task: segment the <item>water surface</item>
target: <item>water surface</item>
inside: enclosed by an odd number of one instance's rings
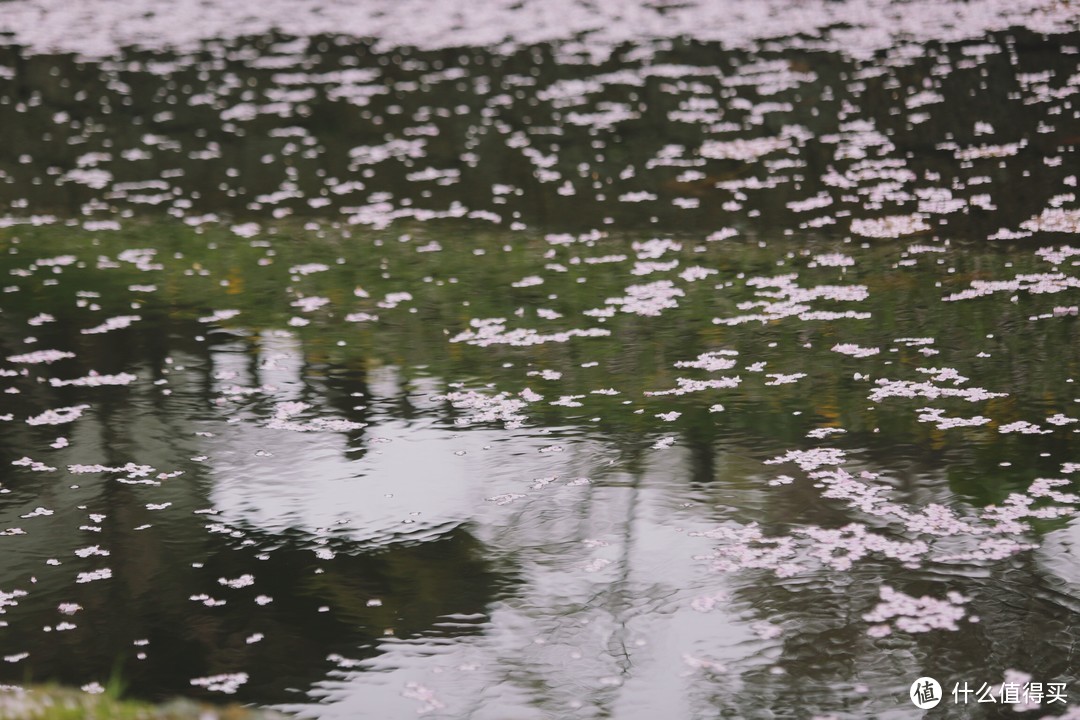
[[[640,718],[668,717],[919,718],[907,695],[915,677],[990,686],[1021,678],[1073,688],[1080,575],[1075,554],[1077,443],[1076,177],[1078,36],[1012,28],[953,42],[889,43],[866,56],[791,36],[746,47],[699,39],[639,39],[598,57],[572,41],[483,49],[384,48],[345,36],[259,35],[85,57],[0,46],[0,275],[0,614],[0,676],[8,683],[53,680],[92,688],[118,672],[140,696],[188,695],[274,705],[307,717]],[[954,704],[947,698],[933,717],[1017,717],[1008,704]],[[1019,718],[1061,714],[1069,705],[1047,703]]]

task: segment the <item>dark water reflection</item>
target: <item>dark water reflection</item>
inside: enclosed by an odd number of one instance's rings
[[[162,211],[191,219],[212,213],[262,221],[272,214],[377,224],[426,212],[500,219],[501,223],[579,230],[609,227],[716,230],[732,223],[764,232],[799,226],[807,217],[789,204],[833,193],[832,213],[874,216],[898,205],[968,199],[1007,182],[1009,190],[951,216],[950,232],[986,236],[1037,215],[1075,168],[1059,159],[1080,139],[1080,123],[1069,105],[1076,65],[1076,34],[1044,36],[1017,29],[968,43],[896,47],[869,63],[773,43],[755,52],[726,50],[713,44],[674,39],[621,48],[599,66],[586,61],[573,47],[536,46],[508,55],[475,48],[422,52],[405,48],[387,56],[352,38],[318,37],[298,42],[279,36],[208,42],[194,54],[131,52],[122,60],[94,62],[70,56],[25,55],[18,47],[0,45],[1,122],[7,141],[0,151],[0,203],[17,210],[110,218],[114,210]],[[834,179],[884,156],[895,160],[873,192]],[[776,143],[780,152],[705,150],[710,140]],[[957,158],[957,151],[1015,144],[1003,154]]]
[[[379,298],[405,273],[454,272],[460,283],[434,288],[409,306],[385,310],[378,324],[356,324],[328,315],[286,332],[290,298],[260,303],[277,270],[219,255],[223,238],[177,238],[212,276],[71,267],[57,284],[24,281],[35,302],[7,305],[4,355],[23,351],[26,320],[43,311],[57,320],[34,328],[35,347],[70,348],[78,356],[13,377],[5,410],[22,419],[47,408],[91,404],[74,426],[3,422],[3,527],[21,527],[27,534],[8,536],[0,588],[28,590],[5,614],[4,647],[31,655],[2,667],[10,680],[58,678],[73,684],[105,679],[116,665],[142,694],[199,693],[189,679],[243,672],[250,677],[235,696],[328,717],[517,708],[525,712],[646,717],[671,707],[676,715],[907,717],[906,686],[917,674],[987,683],[1009,668],[1071,683],[1077,590],[1071,528],[1062,521],[1039,521],[1044,548],[998,562],[928,564],[916,570],[869,558],[845,573],[822,569],[782,579],[767,571],[708,572],[714,542],[697,533],[755,522],[777,535],[806,526],[841,527],[861,516],[801,479],[785,487],[768,485],[782,470],[761,461],[806,444],[808,430],[833,425],[848,430],[825,441],[848,452],[847,469],[882,473],[898,502],[965,508],[999,502],[1074,457],[1075,433],[1005,436],[984,428],[939,431],[915,420],[924,398],[869,403],[866,384],[849,379],[857,364],[828,350],[857,320],[752,326],[727,334],[683,317],[693,331],[628,317],[617,336],[526,348],[448,345],[440,329],[457,327],[464,289],[492,281],[491,266],[455,268],[453,253],[415,267],[413,245],[430,237],[464,246],[503,243],[501,236],[465,238],[451,228],[394,246],[382,268],[304,277],[310,296],[346,297],[357,282]],[[1032,308],[985,301],[960,323],[933,325],[911,310],[941,294],[933,279],[950,275],[933,263],[913,269],[924,281],[898,284],[869,260],[892,247],[853,251],[861,263],[842,278],[870,284],[869,312],[893,319],[858,331],[858,343],[894,347],[906,368],[878,367],[887,377],[939,362],[894,342],[918,328],[961,365],[971,348],[995,351],[970,373],[985,387],[1011,393],[1001,421],[1070,409],[1046,390],[1068,387],[1075,335],[1021,320]],[[565,368],[552,395],[586,395],[581,408],[533,404],[526,427],[458,426],[464,413],[437,399],[451,377],[511,390],[544,384],[525,369]],[[882,583],[916,596],[957,589],[978,621],[955,631],[873,639],[861,617],[875,605]],[[721,344],[783,372],[809,372],[799,383],[770,387],[749,373],[738,388],[674,399],[641,395],[674,384],[673,364]],[[51,465],[144,463],[180,475],[153,485],[124,484],[125,474],[34,473],[9,464],[30,450]],[[130,285],[147,279],[174,284],[140,298],[140,322],[98,337],[78,331],[122,310]],[[339,419],[356,425],[301,433],[271,426],[281,402],[311,404],[291,420]],[[948,255],[954,267],[1028,262],[1025,254],[957,247]],[[76,378],[91,372],[136,374],[139,380],[123,387],[54,387],[37,377]],[[1008,324],[1011,312],[1031,351],[1013,355],[986,341],[987,323]],[[748,243],[711,250],[736,274],[777,250]],[[36,256],[79,250],[80,237],[40,230],[32,236]],[[275,241],[281,265],[326,253],[320,239]],[[253,302],[214,281],[238,266]],[[73,290],[99,291],[99,312],[72,305]],[[216,326],[194,320],[227,306],[243,313]],[[111,567],[113,577],[77,585],[76,574]],[[111,255],[130,240],[104,237],[93,253]],[[588,252],[604,255],[632,238],[609,238]],[[14,245],[8,267],[24,267],[25,239]],[[72,552],[95,544],[111,554],[79,559]],[[250,574],[254,584],[234,589],[220,583]],[[71,619],[56,612],[60,602],[83,606]],[[670,424],[654,417],[675,407],[684,414]],[[483,298],[473,295],[470,313],[486,317]],[[712,611],[693,610],[694,601],[716,597]],[[67,448],[46,450],[57,434],[71,439]],[[40,505],[56,510],[52,516],[23,518]],[[520,273],[512,266],[496,279],[509,285]],[[677,440],[668,450],[651,447],[668,434]],[[598,387],[616,388],[620,395],[588,395]],[[68,620],[76,629],[42,632]]]
[[[28,678],[82,684],[111,667],[137,694],[152,697],[201,694],[210,699],[222,696],[193,688],[188,678],[233,673],[239,668],[250,677],[233,695],[238,700],[265,703],[296,702],[312,684],[348,661],[361,661],[376,654],[378,644],[398,636],[452,637],[482,631],[486,609],[501,584],[480,556],[476,541],[462,530],[423,543],[367,552],[336,543],[334,560],[321,563],[310,540],[235,531],[237,538],[209,536],[193,523],[194,527],[166,529],[164,541],[136,542],[106,531],[93,538],[119,550],[110,556],[112,580],[70,589],[42,583],[33,587],[34,605],[7,613],[6,647],[32,647],[34,656]],[[59,621],[55,605],[61,601],[83,606],[73,619],[81,629],[41,632]],[[258,572],[258,585],[240,590],[222,587],[219,578],[237,580]],[[109,517],[122,522],[136,514],[118,507]],[[457,614],[466,620],[451,624],[446,619]],[[464,587],[458,580],[466,572],[471,582]]]
[[[0,274],[0,492],[0,679],[104,683],[115,669],[143,696],[227,695],[190,681],[227,675],[240,699],[320,717],[709,718],[914,718],[906,693],[915,677],[994,685],[1011,669],[1074,689],[1080,585],[1070,500],[1034,496],[1036,478],[1063,478],[1059,493],[1075,492],[1077,341],[1075,256],[1036,254],[1076,236],[1030,222],[1053,209],[1075,214],[1077,116],[1071,105],[1077,36],[1042,38],[1017,30],[974,43],[890,51],[870,62],[769,46],[753,54],[682,41],[622,49],[602,65],[570,64],[563,48],[404,54],[391,60],[349,40],[253,38],[177,57],[145,53],[99,63],[1,50],[0,125],[9,141],[0,148]],[[913,514],[936,506],[979,528],[984,508],[1022,501],[1064,510],[989,538],[1040,546],[964,559],[987,534],[930,532],[828,493],[809,469],[769,461],[791,451],[842,450],[841,467]],[[855,526],[884,542],[929,544],[914,562],[871,551],[847,569],[801,556],[797,573],[745,557],[768,542],[789,539],[805,556],[828,546],[804,534]],[[940,600],[951,590],[967,597],[957,630],[871,634],[883,586]],[[944,705],[936,717],[1016,717],[1011,708]],[[780,144],[739,158],[706,143],[739,139]],[[27,422],[48,410],[86,405],[80,418],[57,425]],[[94,374],[136,376],[121,386],[64,384]],[[899,218],[896,232],[856,232],[854,221]],[[739,376],[727,386],[664,394],[689,382]],[[47,348],[75,354],[49,365],[18,358]],[[960,387],[1004,394],[968,400],[943,393]],[[978,297],[947,300],[986,281],[1002,283]],[[90,333],[108,320],[134,315],[129,327]],[[267,57],[295,63],[305,76],[287,77]],[[456,206],[448,220],[411,222]],[[706,352],[716,368],[687,367]],[[760,529],[758,543],[728,537]],[[987,420],[950,429],[945,419]]]
[[[151,505],[144,487],[97,474],[70,477],[76,484],[57,483],[44,487],[31,478],[5,477],[5,523],[20,524],[17,512],[43,504],[59,504],[52,531],[5,538],[4,586],[31,582],[33,602],[23,601],[5,613],[5,648],[33,647],[31,665],[11,667],[11,679],[50,679],[82,685],[111,668],[141,694],[156,697],[198,693],[188,679],[244,670],[251,678],[234,695],[263,703],[294,701],[336,666],[333,656],[356,662],[375,654],[379,643],[396,638],[455,636],[481,630],[490,604],[509,592],[514,582],[512,565],[496,571],[482,545],[462,523],[448,523],[386,543],[361,543],[344,538],[339,527],[270,532],[238,522],[220,523],[212,498],[215,483],[205,467],[207,439],[193,436],[197,428],[227,419],[210,413],[214,381],[208,372],[194,372],[190,384],[174,385],[170,403],[122,388],[114,394],[61,387],[49,402],[74,405],[93,396],[95,414],[81,423],[70,447],[85,461],[119,468],[132,460],[183,469],[181,477],[152,483],[163,487]],[[170,373],[173,358],[183,358],[190,370],[215,368],[210,346],[189,344],[198,330],[189,324],[161,323],[154,332],[107,354],[110,363],[160,379]],[[10,467],[18,449],[39,443],[43,435],[8,426],[16,432],[4,440],[5,465]],[[75,573],[108,566],[112,579],[72,585]],[[84,544],[109,549],[106,558],[76,559],[71,552]],[[248,480],[262,484],[289,470],[287,466]],[[62,559],[53,573],[38,578],[49,557]],[[56,610],[62,602],[82,606],[71,618]],[[365,385],[347,381],[335,388],[342,393]],[[319,394],[333,408],[336,396],[332,391]],[[243,455],[271,452],[243,446]],[[80,628],[52,630],[67,620]]]

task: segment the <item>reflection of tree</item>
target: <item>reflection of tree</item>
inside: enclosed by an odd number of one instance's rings
[[[747,570],[729,576],[736,586],[731,605],[750,621],[759,620],[782,625],[783,633],[777,641],[761,641],[759,651],[749,653],[726,673],[699,671],[690,687],[703,715],[717,712],[745,718],[787,717],[798,718],[839,712],[841,717],[862,718],[907,703],[908,684],[921,675],[938,678],[948,695],[955,682],[999,684],[1008,668],[1031,673],[1035,682],[1075,682],[1077,678],[1073,651],[1078,638],[1068,618],[1080,611],[1080,599],[1071,593],[1028,552],[1002,562],[986,565],[929,563],[914,571],[889,562],[866,559],[844,574],[821,566],[784,579],[765,571]],[[863,616],[877,604],[883,583],[914,596],[942,597],[950,589],[967,596],[967,617],[956,632],[940,631],[911,635],[898,631],[883,639],[869,638]],[[851,522],[874,522],[835,502],[823,500],[802,480],[772,489],[764,496],[764,526],[778,530],[809,525],[836,529]],[[949,478],[938,467],[919,458],[900,463],[894,455],[890,465],[863,465],[868,469],[887,472],[896,479],[893,498],[916,507],[947,499]],[[982,706],[977,717],[1017,717],[1013,709]],[[969,718],[973,709],[950,704],[943,717]],[[713,494],[720,498],[732,491],[732,483],[716,478]],[[876,529],[899,540],[904,534],[884,524]],[[723,445],[701,438],[720,458],[726,453]],[[863,459],[885,460],[868,451]],[[704,446],[690,455],[695,458],[705,452]]]
[[[985,410],[1004,422],[1057,411],[1079,355],[1071,320],[1031,331],[1029,305],[974,301],[936,312],[943,293],[1001,269],[995,247],[950,252],[951,278],[929,267],[882,273],[896,261],[897,246],[868,248],[841,281],[868,285],[873,322],[850,326],[790,320],[719,329],[709,319],[739,314],[739,302],[756,299],[747,287],[689,286],[679,309],[658,320],[618,314],[606,323],[613,337],[527,348],[448,345],[445,338],[473,318],[500,316],[549,303],[572,322],[633,282],[623,271],[549,276],[542,288],[517,292],[510,284],[537,269],[550,246],[534,235],[428,230],[446,245],[439,255],[421,256],[410,243],[342,248],[339,238],[274,239],[277,265],[261,266],[263,251],[211,227],[214,251],[188,231],[155,224],[150,231],[169,279],[140,308],[144,324],[100,339],[80,336],[67,298],[29,281],[0,316],[0,358],[20,350],[28,315],[43,308],[63,320],[35,331],[43,345],[79,350],[79,361],[49,369],[59,375],[136,370],[145,375],[138,388],[85,390],[28,383],[4,406],[20,414],[86,400],[94,412],[78,424],[73,453],[116,466],[136,457],[188,473],[161,488],[172,514],[148,514],[143,494],[108,477],[87,477],[78,496],[58,482],[47,489],[10,469],[9,461],[50,441],[52,430],[1,425],[2,517],[18,518],[24,504],[72,499],[108,516],[99,536],[77,532],[85,514],[68,508],[53,524],[5,541],[1,588],[28,576],[24,561],[64,554],[62,572],[46,571],[0,633],[0,643],[32,648],[32,670],[75,682],[101,678],[118,658],[137,687],[148,693],[191,692],[175,668],[191,675],[249,671],[244,698],[284,701],[326,675],[330,651],[355,659],[373,655],[381,633],[473,632],[434,628],[441,614],[485,614],[500,582],[474,529],[457,528],[420,544],[379,548],[233,526],[207,533],[215,518],[190,514],[206,505],[212,479],[189,459],[205,449],[189,440],[196,420],[219,418],[217,370],[232,356],[241,386],[271,382],[267,332],[293,314],[284,293],[290,265],[348,254],[351,263],[296,282],[305,294],[330,296],[334,312],[295,332],[287,390],[229,401],[250,428],[266,420],[280,398],[309,403],[317,413],[365,423],[382,414],[408,422],[421,413],[448,427],[457,413],[446,403],[422,409],[404,389],[418,364],[427,377],[495,383],[494,391],[519,392],[525,363],[566,371],[547,394],[584,394],[609,383],[623,393],[610,400],[592,396],[580,414],[543,404],[529,408],[532,424],[600,435],[619,458],[567,507],[530,505],[491,540],[526,570],[530,595],[513,603],[514,621],[555,647],[587,650],[578,664],[529,648],[501,649],[494,681],[516,686],[538,707],[561,717],[583,697],[596,715],[617,715],[626,696],[618,683],[647,682],[649,654],[632,645],[641,617],[674,613],[666,599],[683,591],[651,553],[650,502],[674,516],[685,502],[706,522],[757,520],[776,532],[798,525],[843,526],[853,517],[805,483],[767,489],[759,460],[807,443],[806,432],[823,424],[849,430],[826,441],[887,478],[904,502],[995,502],[1071,457],[1072,435],[1000,437],[994,428],[943,433],[913,420],[920,402],[895,399],[868,410],[867,385],[850,378],[862,366],[828,351],[839,336],[888,351],[897,338],[914,333],[935,337],[957,370],[1013,397]],[[855,64],[819,53],[791,60],[818,78],[770,97],[795,109],[766,113],[750,135],[773,136],[797,122],[819,137],[799,150],[801,185],[784,184],[753,199],[764,216],[737,241],[688,252],[707,230],[744,222],[723,205],[733,192],[716,184],[773,172],[762,163],[709,162],[701,180],[678,180],[671,166],[616,180],[625,167],[645,168],[665,144],[701,145],[703,126],[671,121],[668,112],[693,94],[671,78],[649,77],[638,88],[611,82],[582,100],[575,112],[623,101],[642,114],[605,131],[565,122],[566,111],[545,100],[490,107],[485,93],[460,93],[455,80],[374,97],[359,122],[355,107],[317,95],[306,118],[257,118],[242,141],[222,128],[217,107],[179,105],[173,121],[127,122],[157,111],[165,81],[147,74],[80,66],[71,58],[26,58],[0,47],[16,69],[15,96],[44,96],[24,114],[0,105],[0,125],[13,128],[0,168],[17,181],[0,186],[0,205],[14,192],[38,207],[76,212],[94,193],[79,185],[32,184],[54,166],[66,171],[96,143],[50,120],[59,110],[106,128],[115,153],[139,145],[145,131],[178,140],[180,152],[160,146],[145,162],[110,165],[121,182],[182,168],[172,185],[213,212],[247,213],[252,196],[277,189],[283,167],[295,171],[303,197],[281,203],[303,216],[308,198],[325,191],[321,172],[346,180],[350,147],[384,142],[386,129],[368,121],[398,104],[404,120],[433,107],[466,107],[464,114],[428,117],[440,134],[430,140],[426,162],[463,170],[461,184],[429,187],[406,179],[413,162],[378,162],[366,188],[440,208],[452,201],[537,223],[592,229],[610,214],[618,225],[676,227],[687,234],[685,260],[721,270],[720,279],[796,271],[808,282],[836,282],[836,272],[809,269],[795,255],[822,240],[805,234],[785,245],[771,236],[798,223],[786,203],[825,190],[820,178],[838,161],[829,134]],[[1076,611],[1074,599],[1026,555],[993,568],[933,567],[916,572],[868,560],[846,575],[823,570],[784,580],[751,571],[725,579],[738,588],[729,611],[741,621],[779,621],[786,632],[779,641],[750,647],[728,677],[698,674],[684,683],[702,715],[803,717],[833,711],[860,718],[892,710],[916,674],[991,683],[1010,665],[1045,681],[1072,677],[1072,629],[1053,620]],[[970,112],[950,112],[983,79],[978,70],[951,73],[941,111],[916,128],[890,113],[900,92],[920,88],[941,57],[966,62],[955,46],[861,83],[860,114],[887,135],[914,174],[938,173],[943,188],[967,178],[949,153],[933,148],[945,134],[971,145]],[[1007,82],[976,94],[1000,135],[1048,144],[1010,160],[1010,175],[1031,169],[1031,180],[994,199],[1000,210],[951,215],[951,233],[983,236],[1040,210],[1070,167],[1043,168],[1041,158],[1064,134],[1034,133],[1038,113],[1012,113]],[[642,400],[642,392],[673,386],[673,363],[715,348],[739,349],[740,365],[767,358],[770,371],[814,370],[798,386],[768,387],[748,372],[738,390],[680,398],[680,422],[661,426],[654,417],[671,399]],[[959,589],[983,621],[954,632],[870,640],[862,618],[885,581],[915,595]],[[496,94],[511,77],[536,74],[539,89],[565,79],[591,79],[598,68],[558,64],[546,53],[513,55],[498,67],[481,51],[462,81],[488,77]],[[754,91],[722,85],[749,56],[704,45],[673,43],[652,61],[724,68],[696,81],[717,97],[761,100]],[[62,282],[100,290],[106,311],[119,311],[142,276],[126,268],[88,275],[69,269]],[[272,74],[245,65],[242,51],[196,80],[186,69],[173,76],[198,94],[231,73],[257,94],[274,85]],[[111,550],[112,580],[71,587],[70,549],[97,542]],[[386,311],[380,324],[345,325],[340,316],[401,288],[417,293],[417,315]],[[539,183],[525,154],[507,151],[509,137],[528,137],[580,191],[570,199],[557,195],[557,183]],[[1043,42],[1018,48],[1024,72],[1071,73],[1070,58]],[[318,159],[288,156],[270,129],[295,122],[326,148]],[[29,232],[37,248],[84,252],[88,236],[60,228]],[[224,306],[243,310],[233,335],[182,319]],[[367,371],[377,360],[402,366],[403,383],[377,398]],[[628,251],[632,238],[613,235],[594,247],[578,244],[551,259]],[[888,376],[912,379],[930,360],[900,347]],[[78,630],[47,633],[59,601],[79,601]],[[649,446],[660,433],[677,435],[682,455],[659,468]],[[222,291],[183,274],[194,262],[246,290]],[[342,433],[350,460],[362,457],[372,438],[363,428]],[[134,238],[109,232],[96,239],[93,253],[114,256]],[[628,190],[656,193],[654,206],[614,204]],[[76,88],[120,111],[105,117],[72,96]],[[100,73],[121,75],[133,88],[126,106]],[[242,167],[243,194],[219,185],[228,167]],[[390,64],[385,83],[415,81],[420,72]],[[195,370],[196,380],[181,382],[165,363],[166,355]],[[355,50],[332,43],[320,62],[334,66]],[[221,158],[195,162],[189,151],[219,142]],[[232,591],[217,582],[251,572],[255,585]],[[498,182],[524,189],[496,204],[489,189]],[[536,130],[547,122],[560,132],[556,152]],[[700,211],[673,210],[672,198],[700,198]],[[461,166],[463,138],[480,159],[475,168]],[[1043,272],[1042,262],[1023,257],[1015,272]],[[354,286],[369,289],[372,301],[352,308]],[[146,386],[148,379],[170,381],[171,399]],[[135,638],[150,640],[145,661],[133,660]],[[27,266],[30,242],[3,264]],[[583,544],[596,538],[615,546],[594,556]],[[582,569],[599,556],[612,562],[593,576]],[[427,283],[428,277],[463,279],[457,288]],[[212,608],[189,598],[205,594],[228,604]],[[416,52],[418,67],[448,58]],[[1002,474],[999,463],[1018,458],[1024,466]],[[598,360],[607,376],[576,369]],[[994,352],[989,364],[970,357],[983,348]],[[792,263],[780,271],[775,261],[790,248]],[[621,405],[626,397],[640,403],[640,417]],[[47,143],[37,133],[38,121],[55,132]],[[829,86],[834,100],[807,102]],[[357,199],[334,197],[327,213]],[[479,264],[474,248],[500,259]],[[744,121],[732,102],[724,119]]]
[[[128,541],[111,543],[113,578],[68,589],[62,599],[85,607],[72,619],[80,628],[64,632],[41,633],[41,628],[59,621],[54,605],[29,599],[7,615],[11,626],[5,629],[5,648],[28,647],[32,654],[26,665],[5,667],[7,680],[20,680],[25,672],[35,679],[77,683],[105,677],[117,662],[136,694],[154,697],[193,693],[187,678],[244,671],[252,678],[237,697],[266,703],[292,701],[334,667],[330,653],[358,660],[376,654],[376,645],[386,633],[403,638],[430,632],[437,619],[452,613],[483,614],[497,582],[480,555],[480,545],[463,529],[424,543],[364,551],[339,542],[331,545],[338,552],[332,560],[318,560],[309,538],[242,531],[243,541],[215,533],[202,539],[203,528],[193,527],[200,554],[183,553],[161,562],[170,548]],[[239,589],[223,588],[218,578],[235,579],[250,573],[256,578],[252,586]],[[472,632],[461,624],[438,632],[458,634]],[[199,597],[227,601],[221,606],[207,607]],[[148,653],[145,660],[134,659],[139,650]],[[149,640],[146,646],[132,646],[135,640]],[[263,607],[258,596],[273,598]],[[250,641],[257,633],[266,637],[256,642]],[[196,557],[203,567],[190,566]]]
[[[965,569],[936,568],[931,572],[915,573],[876,563],[864,563],[844,578],[827,571],[784,580],[754,572],[740,578],[736,602],[759,618],[783,623],[786,632],[776,643],[763,642],[760,656],[747,659],[727,675],[701,673],[692,688],[702,708],[747,718],[798,717],[835,713],[845,718],[867,717],[906,704],[908,687],[915,678],[925,675],[938,678],[948,696],[955,682],[1000,684],[1007,668],[1031,673],[1035,682],[1077,682],[1076,665],[1070,653],[1078,638],[1066,619],[1077,611],[1077,599],[1054,592],[1050,578],[1025,557],[1009,564],[1005,582],[979,577]],[[941,631],[912,635],[900,633],[878,640],[868,637],[862,615],[876,604],[880,585],[886,582],[915,595],[942,595],[944,586],[971,597],[966,607],[980,622],[961,622],[958,632]],[[955,706],[948,698],[942,718],[1017,717],[1011,707],[980,706],[975,716],[971,707]]]
[[[898,338],[915,334],[932,337],[952,355],[948,364],[988,389],[1010,393],[1010,397],[974,407],[964,401],[939,401],[948,414],[984,413],[1004,423],[1068,410],[1071,400],[1060,391],[1074,374],[1078,337],[1067,318],[1037,326],[1026,320],[1032,311],[1053,308],[1053,296],[1030,298],[1033,306],[997,303],[987,298],[949,304],[948,311],[919,317],[908,310],[938,304],[944,290],[934,286],[935,268],[919,268],[903,283],[873,269],[895,259],[895,248],[874,247],[861,254],[858,266],[844,272],[843,283],[868,285],[870,298],[860,305],[875,321],[802,322],[794,319],[720,329],[710,317],[738,314],[737,302],[754,299],[753,289],[737,286],[720,293],[703,284],[688,285],[684,306],[658,319],[619,314],[604,323],[613,336],[523,348],[499,345],[480,348],[447,341],[447,335],[467,326],[469,318],[501,316],[523,298],[507,291],[544,252],[545,244],[480,267],[471,252],[474,245],[495,256],[507,239],[498,233],[465,239],[447,230],[446,250],[431,259],[402,242],[378,249],[398,272],[388,281],[374,268],[336,268],[304,278],[304,294],[348,298],[359,283],[375,298],[407,287],[423,298],[417,314],[378,309],[373,299],[335,302],[333,316],[312,315],[313,325],[297,330],[310,371],[303,372],[313,397],[328,392],[343,416],[364,416],[346,396],[363,390],[365,369],[379,363],[399,365],[406,381],[419,365],[427,376],[497,383],[496,390],[518,393],[525,385],[550,393],[587,395],[602,384],[617,388],[622,396],[588,396],[589,411],[570,411],[538,402],[528,409],[532,422],[553,426],[569,424],[597,430],[629,454],[648,446],[661,431],[652,413],[670,408],[671,397],[643,399],[645,414],[625,413],[624,399],[673,386],[678,376],[708,377],[708,373],[673,368],[673,363],[716,348],[739,350],[740,365],[768,359],[767,372],[813,371],[796,385],[763,387],[764,375],[745,373],[739,388],[688,395],[676,400],[684,414],[671,431],[701,434],[720,424],[726,433],[771,439],[779,451],[822,424],[849,430],[828,441],[859,446],[884,457],[903,447],[903,453],[962,459],[949,463],[958,491],[992,501],[1008,488],[989,486],[988,473],[1015,487],[1021,484],[991,470],[1000,462],[1016,455],[1038,458],[1039,472],[1051,472],[1053,459],[1067,452],[1072,435],[1000,436],[993,426],[942,431],[914,419],[928,400],[891,398],[877,404],[866,401],[872,382],[852,379],[853,372],[875,367],[828,350],[841,338],[890,353]],[[229,333],[184,322],[223,307],[237,307],[243,314],[229,323],[237,351],[253,364],[264,339],[296,312],[279,288],[289,282],[286,266],[319,260],[339,251],[338,240],[312,238],[303,244],[280,243],[276,264],[258,267],[261,250],[217,236],[218,250],[188,246],[203,241],[191,232],[157,224],[152,231],[161,236],[159,256],[169,277],[155,294],[140,295],[142,326],[110,334],[125,341],[111,344],[107,336],[81,336],[75,326],[48,325],[34,329],[42,343],[74,349],[100,372],[114,372],[130,366],[128,344],[138,346],[150,325],[166,326],[171,337],[203,332],[220,346]],[[589,274],[584,284],[567,272],[550,277],[531,302],[542,303],[549,289],[560,297],[552,305],[569,318],[623,292],[628,280],[607,272]],[[726,276],[776,273],[769,259],[782,248],[730,243],[710,246],[693,261],[723,269]],[[69,278],[101,293],[104,312],[126,313],[127,286],[150,279],[131,267],[122,267]],[[21,338],[16,321],[42,311],[62,317],[71,315],[66,296],[30,284],[12,308],[10,352],[16,352]],[[999,264],[997,251],[970,249],[953,254],[952,290],[962,288],[988,264]],[[234,295],[215,287],[212,279],[182,274],[192,261],[215,272],[234,266],[242,268],[247,294]],[[893,366],[877,370],[891,379],[926,380],[915,368],[936,362],[900,345]],[[31,231],[41,253],[75,252],[88,236],[48,230]],[[522,375],[525,363],[565,370],[557,387]],[[112,257],[131,245],[128,237],[103,235],[95,252]],[[591,250],[574,248],[573,254],[625,252],[632,237],[613,237]],[[348,311],[361,308],[382,313],[380,323],[345,323],[339,318]],[[1014,261],[1016,274],[1045,271],[1043,262],[1023,254]],[[29,256],[0,254],[0,271],[28,266]],[[405,419],[411,411],[408,396],[397,392],[391,413]],[[815,279],[806,271],[803,286],[838,282],[831,270]],[[422,279],[429,276],[461,278],[462,282],[437,286]],[[597,360],[608,373],[603,378],[579,365]],[[241,374],[254,384],[267,374],[246,366]],[[155,342],[144,350],[161,361],[164,346]],[[154,380],[163,379],[164,363],[150,364]],[[727,406],[727,413],[705,412],[715,402]],[[259,410],[272,400],[251,399],[248,405]],[[534,328],[538,320],[526,316],[519,324]],[[976,357],[980,348],[993,352],[989,360]],[[76,397],[79,391],[70,389],[57,397]],[[556,327],[572,327],[576,318]]]
[[[190,460],[202,450],[195,432],[201,420],[214,417],[215,375],[231,356],[248,368],[235,381],[259,386],[258,349],[243,338],[209,344],[192,340],[205,327],[164,322],[145,325],[105,359],[89,348],[62,370],[76,376],[95,369],[119,368],[169,380],[169,397],[145,380],[129,388],[50,388],[33,382],[35,411],[64,403],[91,402],[92,412],[62,431],[73,438],[68,460],[120,466],[134,459],[164,470],[183,468],[186,474],[163,481],[159,487],[124,484],[114,475],[65,476],[57,480],[52,502],[16,479],[17,491],[0,497],[2,517],[27,526],[27,535],[7,538],[0,572],[4,590],[27,586],[31,594],[7,611],[0,639],[7,653],[24,647],[31,656],[20,664],[2,663],[5,680],[54,680],[75,684],[106,679],[115,666],[136,694],[152,697],[201,692],[187,683],[193,677],[242,672],[251,676],[235,697],[264,703],[293,701],[335,667],[328,654],[357,659],[374,656],[383,635],[406,638],[422,634],[464,635],[479,631],[489,604],[507,578],[492,571],[483,547],[465,527],[445,528],[420,542],[366,546],[329,534],[319,537],[295,530],[281,533],[221,523],[205,511],[212,488],[201,465]],[[353,420],[365,414],[352,408],[370,399],[363,373],[300,366],[301,396],[321,413],[334,409]],[[2,425],[6,448],[40,448],[58,429],[29,427],[20,422]],[[32,503],[57,507],[56,522],[14,521]],[[112,578],[74,585],[76,572],[99,567],[111,568]],[[48,557],[62,558],[62,566],[32,570],[40,581],[28,585],[26,558],[42,562]],[[76,560],[71,551],[93,543],[110,552],[109,557]],[[89,513],[101,513],[100,533],[79,532]],[[79,603],[83,609],[70,618],[56,612],[58,603]],[[254,583],[233,589],[221,583],[251,574]],[[148,509],[148,499],[173,503],[165,512]],[[247,409],[266,417],[272,409],[258,400]],[[473,620],[446,625],[437,622],[452,613]],[[42,632],[63,622],[75,623],[76,629]],[[345,447],[362,444],[358,433]],[[66,488],[75,479],[81,489]]]

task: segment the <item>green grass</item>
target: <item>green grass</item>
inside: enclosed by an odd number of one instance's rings
[[[99,694],[92,694],[76,690],[51,686],[0,689],[0,720],[276,720],[286,717],[271,711],[251,709],[235,705],[221,707],[201,704],[187,700],[175,700],[158,705],[120,698],[113,688]]]

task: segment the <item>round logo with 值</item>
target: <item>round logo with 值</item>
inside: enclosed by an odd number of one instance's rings
[[[941,686],[934,678],[928,677],[921,677],[912,683],[909,694],[912,702],[918,709],[930,709],[936,707],[942,699],[942,690]]]

